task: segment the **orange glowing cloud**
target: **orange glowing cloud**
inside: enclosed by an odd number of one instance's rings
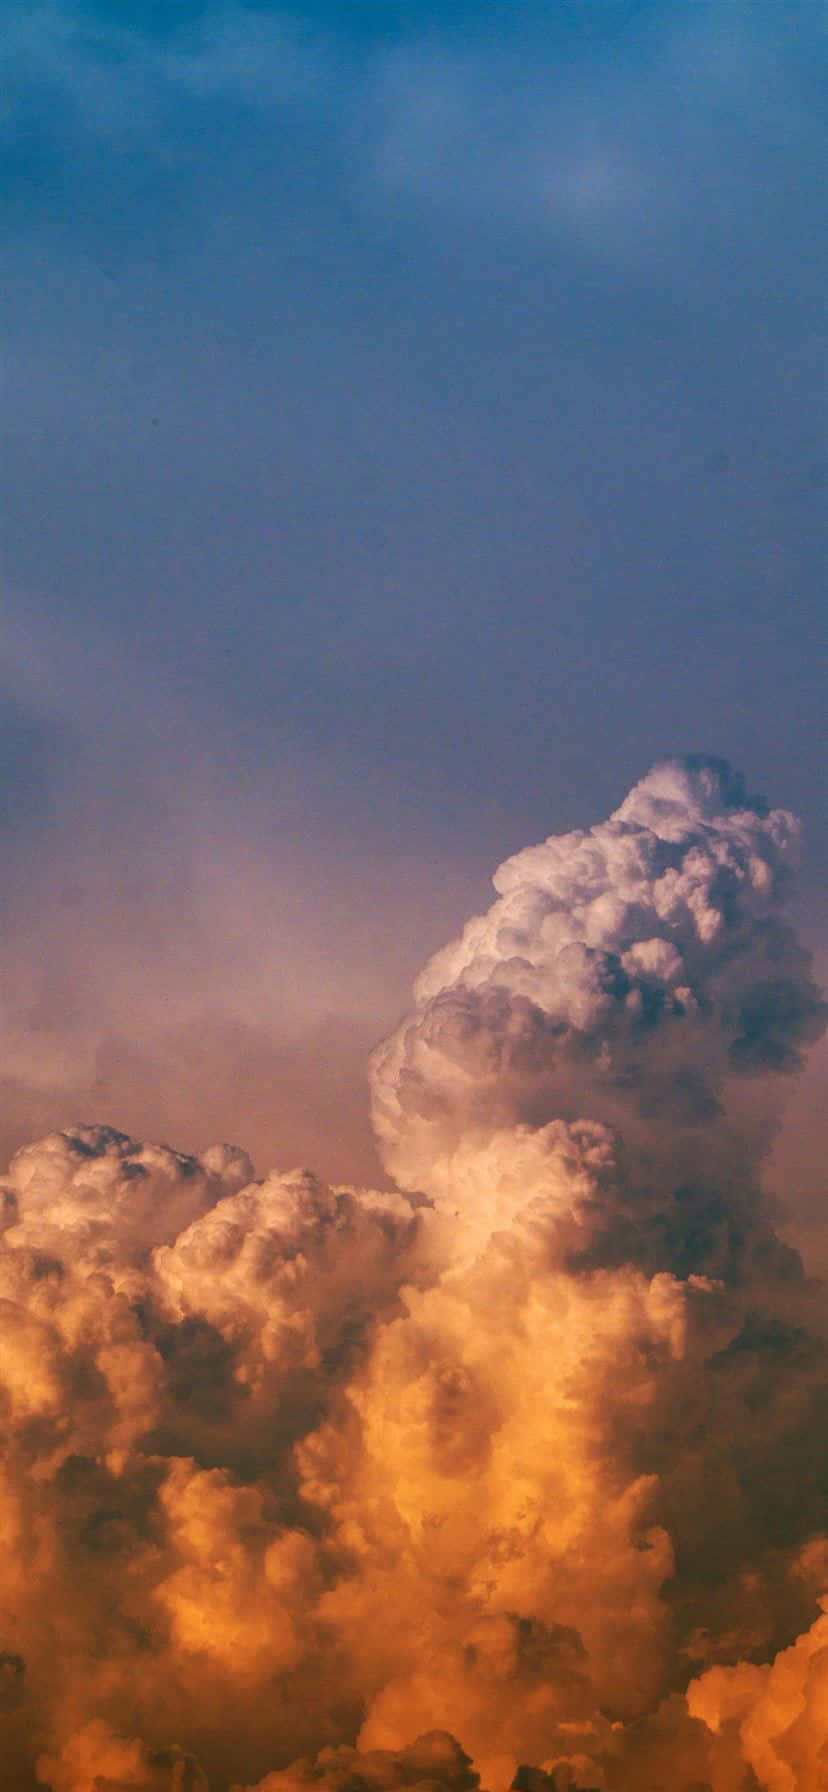
[[[805,955],[779,914],[797,829],[788,814],[767,811],[720,761],[684,760],[657,767],[605,825],[521,852],[497,873],[498,901],[422,974],[412,1013],[372,1058],[376,1130],[397,1190],[331,1185],[302,1170],[256,1178],[245,1153],[223,1145],[192,1157],[100,1127],[71,1127],[17,1153],[3,1182],[0,1543],[0,1730],[14,1792],[311,1792],[476,1792],[703,1792],[818,1792],[828,1758],[825,1631],[828,1354],[820,1290],[774,1231],[760,1181],[779,1073],[795,1068],[823,1021]],[[743,1090],[761,1090],[761,1123]]]

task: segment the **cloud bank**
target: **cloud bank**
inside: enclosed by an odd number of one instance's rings
[[[10,1784],[24,1792],[250,1792],[394,1792],[407,1787],[565,1792],[817,1792],[827,1774],[828,1358],[823,1294],[776,1232],[760,1178],[782,1083],[824,1024],[805,953],[780,915],[798,835],[792,816],[768,809],[722,761],[689,757],[655,767],[606,823],[520,852],[496,873],[497,901],[423,971],[412,1011],[371,1060],[374,1125],[396,1191],[331,1186],[304,1170],[256,1177],[245,1153],[223,1145],[192,1158],[100,1126],[78,1126],[18,1152],[3,1181],[0,1721]]]

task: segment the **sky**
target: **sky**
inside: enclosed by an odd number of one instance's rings
[[[435,1011],[410,989],[423,964],[492,906],[492,869],[540,841],[605,825],[655,764],[681,764],[684,838],[738,853],[731,814],[795,813],[774,890],[827,984],[825,715],[826,428],[825,13],[815,0],[520,0],[510,4],[311,4],[1,0],[0,607],[0,1162],[31,1148],[59,1205],[88,1148],[108,1198],[157,1145],[185,1154],[202,1205],[173,1207],[183,1226],[205,1222],[240,1159],[214,1166],[208,1148],[229,1140],[259,1179],[305,1166],[329,1185],[363,1183],[428,1236],[371,1282],[382,1314],[409,1272],[432,1300],[414,1356],[454,1330],[428,1277],[449,1273],[415,1202],[465,1200],[486,1218],[480,1173],[419,1137],[395,1144],[376,1066],[404,1061],[402,1110],[432,1075],[418,1047],[480,968],[451,969]],[[710,1122],[710,1156],[687,1146],[693,1176],[712,1176],[730,1213],[735,1149],[764,1216],[828,1274],[824,1189],[826,1043],[797,996],[789,1057],[728,1088],[729,1140]],[[651,1088],[652,1143],[594,1080],[507,1100],[503,1127],[613,1126],[640,1162],[679,1164],[683,1119],[667,1158],[658,1065],[637,1057],[629,1075]],[[138,1741],[72,1742],[99,1718],[53,1687],[43,1708],[63,1713],[42,1743],[53,1792],[97,1792],[96,1780],[168,1792]],[[671,1327],[634,1277],[661,1274],[656,1247],[606,1298],[599,1354],[640,1325],[657,1357]],[[692,1655],[700,1674],[762,1662],[813,1633],[792,1605],[789,1619],[734,1620],[732,1648]],[[158,1326],[208,1327],[226,1374],[268,1378],[202,1297],[151,1288]],[[458,1694],[457,1740],[475,1764],[439,1757],[448,1792],[472,1792],[467,1772],[503,1773],[472,1695]],[[241,1763],[205,1740],[212,1792],[288,1765],[267,1726]],[[405,1377],[386,1339],[356,1402],[370,1428]],[[727,776],[702,823],[689,754],[724,759],[746,778],[737,803]],[[618,978],[644,978],[639,922],[612,911]],[[244,1450],[186,1433],[200,1472],[243,1475]],[[343,1721],[294,1738],[299,1753],[357,1741],[355,1677]],[[605,1175],[579,1133],[554,1173],[573,1186]],[[596,1732],[586,1751],[602,1792],[628,1788]],[[416,1740],[388,1712],[365,1731],[371,1746],[398,1751]],[[773,977],[745,933],[735,955],[765,994]],[[693,1782],[731,1792],[731,1764],[698,1759]],[[430,1776],[396,1754],[371,1792]],[[184,1460],[178,1420],[155,1418],[158,1452]],[[163,1507],[186,1530],[188,1489],[176,1468]],[[808,980],[788,941],[769,931],[792,990]],[[488,966],[505,1002],[550,1002]],[[141,1220],[143,1248],[180,1249],[154,1215]],[[659,1654],[647,1698],[680,1696]],[[446,1051],[470,1075],[472,1018]],[[610,854],[603,872],[611,907],[628,873]],[[343,1473],[356,1512],[370,1454]],[[670,1038],[681,1080],[706,1075]],[[459,1306],[478,1302],[461,1250]],[[663,1274],[713,1276],[676,1255]],[[622,1222],[600,1272],[617,1276]],[[784,1545],[801,1552],[817,1545],[802,1524]],[[586,1430],[573,1447],[573,1488],[583,1473]],[[175,1785],[199,1792],[198,1768],[184,1764]],[[687,1636],[728,1626],[696,1612]],[[179,1159],[150,1159],[165,1189]],[[140,1269],[116,1244],[124,1288]],[[578,1336],[590,1319],[567,1281]],[[480,1035],[506,1050],[489,1010]],[[662,952],[651,974],[678,988]],[[566,1023],[580,1029],[587,979]],[[457,1137],[478,1127],[470,1096]],[[134,1369],[145,1395],[161,1368]],[[81,1144],[40,1146],[58,1128]],[[487,1301],[502,1272],[486,1257]],[[608,1649],[608,1618],[586,1653]]]
[[[822,9],[811,4],[419,6],[105,6],[4,7],[2,800],[7,964],[5,1147],[81,1113],[202,1147],[215,1136],[243,1137],[259,1162],[333,1160],[324,1132],[335,1114],[354,1173],[377,1172],[365,1119],[364,1053],[401,1012],[417,965],[486,896],[491,865],[526,842],[605,814],[655,759],[680,750],[720,752],[805,821],[804,926],[817,949],[826,848],[823,761],[825,507],[823,37]],[[323,1022],[337,1037],[317,1101],[317,1029]]]

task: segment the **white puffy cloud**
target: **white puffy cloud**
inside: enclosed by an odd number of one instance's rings
[[[67,1133],[57,1133],[17,1153],[3,1184],[5,1222],[11,1229],[7,1242],[45,1254],[51,1250],[69,1256],[79,1271],[111,1270],[117,1275],[145,1264],[153,1248],[177,1237],[183,1228],[209,1209],[219,1198],[252,1178],[252,1166],[244,1151],[219,1145],[198,1160],[160,1145],[138,1145],[112,1128],[80,1126]]]
[[[460,939],[436,954],[415,985],[415,1010],[373,1055],[373,1115],[386,1162],[403,1188],[424,1188],[456,1210],[455,1158],[467,1187],[473,1153],[481,1152],[481,1183],[488,1191],[491,1136],[563,1122],[606,1125],[620,1140],[621,1187],[606,1224],[629,1216],[649,1240],[648,1220],[672,1214],[675,1190],[692,1179],[751,1179],[773,1107],[767,1075],[796,1068],[804,1045],[821,1032],[825,1012],[810,978],[807,956],[777,912],[798,833],[794,817],[748,798],[740,779],[720,761],[690,759],[657,765],[606,823],[528,848],[503,864],[493,879],[499,897],[487,914],[469,921]],[[739,1083],[747,1077],[765,1078],[761,1106],[740,1104]],[[478,1219],[480,1199],[465,1203]]]

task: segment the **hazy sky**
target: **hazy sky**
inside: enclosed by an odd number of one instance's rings
[[[805,822],[804,933],[820,947],[818,892],[828,856],[823,777],[825,502],[824,12],[812,3],[420,4],[7,4],[3,5],[3,510],[2,709],[4,1146],[80,1116],[201,1147],[217,1134],[241,1139],[262,1165],[301,1158],[329,1171],[374,1172],[363,1081],[366,1048],[398,1018],[413,971],[487,894],[488,872],[510,850],[607,813],[655,758],[685,749],[720,752]],[[811,1188],[815,1150],[799,1119],[788,1159]]]

